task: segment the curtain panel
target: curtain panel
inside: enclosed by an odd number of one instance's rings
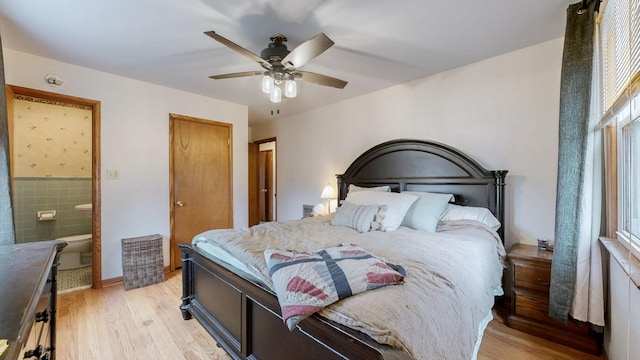
[[[596,22],[594,34],[594,58],[592,76],[590,114],[588,124],[587,141],[583,185],[583,194],[580,206],[580,222],[577,247],[576,280],[570,314],[574,319],[602,327],[596,331],[603,331],[605,311],[602,248],[599,240],[603,228],[604,168],[604,147],[603,130],[600,126],[601,98],[600,66],[599,62],[600,54],[599,27]]]
[[[574,297],[581,230],[587,215],[591,221],[591,213],[585,214],[581,209],[583,204],[591,203],[589,196],[591,176],[584,178],[590,167],[588,149],[589,143],[589,117],[590,113],[594,46],[593,41],[595,23],[594,18],[597,0],[590,2],[587,10],[579,12],[582,3],[570,5],[567,10],[567,20],[562,61],[559,118],[558,178],[557,183],[555,228],[555,241],[551,275],[549,316],[566,323],[569,315]]]
[[[3,57],[1,37],[0,38],[0,245],[11,244],[15,242],[14,222],[13,215],[11,197],[11,181],[10,172],[8,118],[6,100],[6,92]]]

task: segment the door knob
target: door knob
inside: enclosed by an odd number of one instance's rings
[[[181,201],[177,201],[176,204],[178,207],[183,207],[184,205],[185,204]]]

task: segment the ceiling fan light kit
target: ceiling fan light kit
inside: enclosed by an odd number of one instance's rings
[[[262,92],[270,95],[270,100],[273,102],[279,103],[281,100],[282,91],[281,86],[284,85],[284,93],[285,97],[290,98],[295,98],[297,95],[297,84],[293,78],[285,80],[283,84],[283,80],[278,80],[278,77],[274,78],[270,74],[266,71],[262,79]],[[283,77],[279,77],[280,79]]]
[[[205,34],[240,54],[259,64],[263,67],[264,71],[252,71],[210,76],[213,79],[221,79],[262,75],[261,88],[264,93],[268,94],[271,102],[278,103],[282,101],[282,95],[288,98],[295,98],[297,94],[297,84],[295,80],[297,79],[321,85],[343,89],[348,82],[330,76],[297,70],[302,66],[335,44],[323,32],[306,41],[294,49],[289,51],[284,43],[288,40],[283,34],[276,34],[271,37],[267,48],[263,49],[259,56],[212,31],[207,31]]]

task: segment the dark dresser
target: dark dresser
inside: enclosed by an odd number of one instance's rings
[[[7,339],[9,346],[0,357],[0,360],[31,359],[55,360],[56,288],[57,262],[58,254],[67,244],[63,241],[44,241],[38,242],[0,246],[0,339]]]

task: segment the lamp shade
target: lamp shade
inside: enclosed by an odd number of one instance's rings
[[[264,75],[262,79],[262,91],[265,93],[269,94],[272,92],[274,85],[273,79],[269,76],[268,75]]]
[[[282,91],[280,87],[279,86],[275,86],[272,91],[270,95],[270,101],[274,103],[280,103],[282,98]]]
[[[335,192],[333,188],[330,184],[327,184],[324,188],[322,192],[320,197],[323,199],[332,199],[336,198]]]
[[[297,95],[297,86],[295,80],[286,80],[285,83],[285,87],[284,92],[286,97],[289,98],[295,98]]]

